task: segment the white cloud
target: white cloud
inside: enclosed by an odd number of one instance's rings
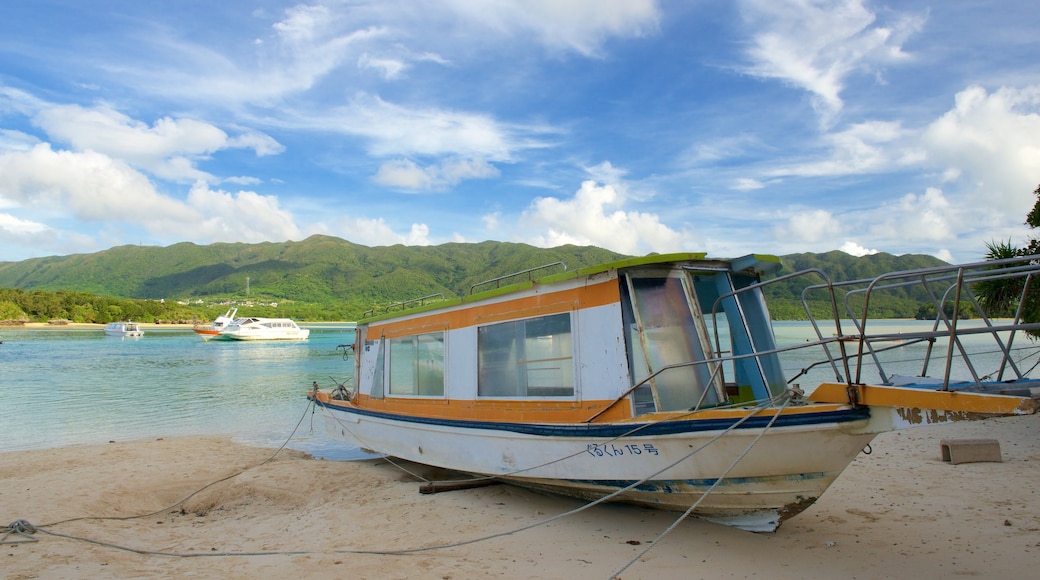
[[[408,232],[402,235],[396,232],[387,224],[383,218],[347,218],[339,220],[338,225],[341,230],[348,233],[344,237],[355,243],[371,246],[383,246],[399,244],[424,246],[431,245],[429,238],[429,227],[425,224],[413,224]]]
[[[829,242],[842,233],[842,225],[830,212],[820,209],[796,212],[786,218],[786,223],[776,226],[775,233],[776,238],[782,240],[789,245],[793,242],[796,246],[801,243],[814,245],[822,241]]]
[[[0,152],[11,150],[27,151],[37,144],[41,141],[36,137],[20,131],[14,130],[0,129]]]
[[[598,55],[604,40],[614,37],[638,37],[656,32],[661,16],[656,0],[492,0],[478,3],[467,0],[445,0],[444,3],[469,20],[490,28],[505,36],[531,32],[545,45],[551,48],[571,50],[586,56]]]
[[[757,179],[749,178],[737,178],[734,182],[731,188],[738,191],[750,191],[760,189],[766,185]]]
[[[422,167],[410,160],[395,160],[384,163],[372,180],[382,185],[413,191],[423,191],[447,188],[467,179],[485,179],[499,176],[498,170],[482,159],[466,159],[452,158],[430,166]]]
[[[919,17],[905,16],[885,25],[877,22],[877,15],[869,10],[861,0],[746,0],[741,3],[741,12],[751,29],[751,41],[746,53],[752,63],[745,69],[751,74],[765,78],[775,78],[805,90],[813,95],[815,105],[826,126],[843,107],[841,94],[847,76],[858,71],[877,75],[877,67],[908,59],[901,47],[908,37],[919,30],[923,21]]]
[[[847,129],[824,135],[821,142],[829,149],[828,155],[817,161],[786,166],[765,172],[770,176],[792,176],[813,177],[876,173],[920,162],[923,154],[916,150],[912,141],[913,133],[903,129],[898,122],[869,121],[851,125]]]
[[[1040,179],[1040,86],[1032,86],[1019,89],[1004,87],[991,94],[980,86],[972,86],[957,94],[954,108],[929,125],[922,134],[921,141],[927,152],[927,163],[942,171],[944,182],[960,183],[968,193],[960,203],[975,207],[1001,211],[1021,223],[1036,200],[1032,193]]]
[[[572,199],[560,199],[552,197],[537,198],[521,215],[521,224],[524,230],[544,232],[534,236],[525,236],[525,241],[537,246],[550,247],[566,244],[585,245],[594,245],[630,255],[641,255],[651,251],[670,252],[683,248],[684,236],[663,224],[655,214],[621,210],[625,202],[613,185],[601,186],[590,180],[583,183]]]
[[[160,195],[146,178],[124,163],[93,151],[78,153],[66,151],[53,151],[48,144],[40,144],[27,151],[0,154],[0,195],[16,200],[22,205],[49,211],[63,211],[79,219],[98,222],[112,220],[136,221],[154,219],[158,216],[171,220],[190,220],[198,216],[179,203]]]
[[[234,194],[221,190],[212,190],[201,180],[191,188],[186,203],[202,217],[197,224],[177,224],[180,235],[210,241],[238,241],[252,243],[265,241],[298,239],[302,236],[290,212],[281,208],[276,197],[260,195],[250,191],[240,191]]]
[[[431,156],[454,155],[465,157],[480,157],[496,161],[508,161],[516,144],[510,137],[509,131],[490,117],[482,114],[463,113],[434,108],[408,108],[392,104],[376,97],[358,95],[348,108],[338,110],[332,119],[314,120],[327,127],[330,120],[334,127],[347,133],[365,136],[372,140],[368,151],[376,156],[413,155]]]
[[[126,164],[97,152],[53,151],[48,144],[40,144],[28,151],[0,153],[0,199],[5,199],[22,209],[59,220],[69,217],[87,222],[104,223],[109,227],[139,227],[166,242],[190,240],[206,243],[217,241],[241,241],[254,242],[300,238],[292,214],[280,207],[276,198],[245,191],[234,194],[209,189],[201,180],[192,187],[185,202],[160,194],[149,180]],[[46,226],[46,222],[15,221],[6,219],[7,229],[19,224],[22,230]]]
[[[219,150],[230,147],[244,147],[254,149],[258,155],[278,153],[283,149],[272,138],[255,131],[247,131],[232,139],[222,130],[208,123],[190,119],[160,118],[151,127],[110,108],[101,106],[89,109],[74,105],[43,107],[34,117],[34,122],[55,139],[70,145],[76,150],[98,152],[124,161],[164,179],[183,180],[212,179],[210,175],[197,169],[194,162]]]
[[[875,249],[868,249],[853,241],[847,241],[841,246],[840,250],[853,256],[860,257],[868,255],[873,255],[879,253],[879,251]]]
[[[934,188],[928,188],[923,195],[907,194],[893,203],[885,203],[872,214],[879,218],[870,229],[874,235],[890,239],[901,239],[907,241],[937,241],[953,239],[958,219],[954,208],[941,190]]]
[[[501,212],[496,211],[485,215],[481,217],[485,230],[489,232],[497,232],[501,225],[501,221],[502,217]]]
[[[23,220],[8,214],[0,213],[0,230],[17,235],[38,234],[48,230],[47,226],[41,223],[27,220]]]
[[[378,71],[385,79],[392,80],[398,78],[407,67],[406,63],[399,59],[393,58],[385,58],[375,57],[367,53],[363,53],[358,59],[358,67],[361,69],[370,69]]]

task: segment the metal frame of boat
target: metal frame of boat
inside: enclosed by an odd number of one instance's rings
[[[351,384],[309,394],[323,411],[328,431],[353,446],[395,457],[585,499],[621,501],[681,511],[750,530],[769,532],[813,503],[878,433],[914,425],[997,415],[1034,413],[1040,388],[1010,360],[1013,340],[1040,325],[1022,323],[1019,311],[1010,322],[986,319],[971,289],[983,280],[1024,280],[1023,297],[1040,268],[1034,258],[893,273],[880,278],[835,284],[817,269],[760,281],[780,270],[780,259],[762,254],[723,260],[687,253],[629,259],[569,272],[559,263],[474,285],[466,297],[448,300],[426,297],[367,314],[357,325]],[[782,372],[781,359],[789,349],[778,349],[763,289],[792,279],[809,280],[802,301],[818,338],[791,348],[815,348],[834,376],[806,394]],[[950,361],[939,384],[913,379],[898,387],[881,366],[882,353],[893,344],[945,341],[948,362],[959,352],[973,379],[959,383],[950,380]],[[884,291],[902,291],[910,284],[922,285],[936,300],[934,331],[912,336],[872,334],[871,307]],[[980,378],[962,344],[964,337],[985,332],[1003,352],[997,381]],[[981,328],[962,329],[943,307],[951,303],[972,305],[983,321]],[[830,306],[831,318],[821,323],[811,312],[811,299],[822,295]],[[878,379],[868,383],[863,370],[875,363]]]
[[[299,327],[291,318],[271,318],[249,317],[237,319],[210,339],[216,339],[246,341],[274,340],[293,341],[299,341],[307,339],[310,331]]]
[[[105,326],[104,331],[109,336],[129,337],[133,338],[142,337],[144,333],[139,323],[127,321],[110,322]]]

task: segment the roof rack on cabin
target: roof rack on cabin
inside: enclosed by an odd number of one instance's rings
[[[565,263],[561,261],[551,263],[524,270],[501,276],[474,284],[470,287],[469,294],[471,295],[475,293],[475,289],[483,285],[495,284],[494,288],[500,288],[502,281],[516,277],[526,275],[528,281],[533,280],[533,273],[542,270],[546,270],[558,266],[562,267],[562,271],[567,271],[567,267]]]
[[[412,299],[406,301],[396,302],[387,305],[382,312],[389,312],[398,309],[402,310],[417,306],[423,306],[427,304],[435,298],[439,300],[444,300],[444,293],[437,293],[418,298]],[[364,312],[362,317],[366,318],[375,314],[376,309],[371,309]]]

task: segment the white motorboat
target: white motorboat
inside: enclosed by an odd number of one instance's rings
[[[144,333],[139,323],[127,321],[120,321],[107,324],[103,331],[109,336],[128,337],[141,337]]]
[[[237,313],[237,308],[231,308],[226,313],[215,318],[212,324],[205,326],[195,326],[193,331],[207,339],[217,335],[235,321],[235,316]]]
[[[214,338],[229,340],[249,341],[268,340],[306,340],[309,335],[309,329],[302,329],[292,320],[288,318],[271,318],[249,317],[235,320],[221,331]]]

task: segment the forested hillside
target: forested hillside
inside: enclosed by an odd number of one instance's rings
[[[252,315],[289,316],[311,320],[354,320],[369,308],[435,294],[451,297],[466,294],[471,286],[488,279],[555,262],[563,262],[571,270],[625,257],[602,248],[569,246],[544,249],[522,244],[498,242],[452,243],[435,246],[365,247],[331,236],[314,236],[299,242],[247,244],[220,243],[203,246],[185,242],[167,247],[120,246],[96,253],[31,259],[20,262],[0,263],[0,288],[11,289],[0,296],[0,320],[13,317],[3,314],[20,312],[34,320],[61,318],[82,322],[103,322],[123,316],[170,319],[211,318],[221,302],[256,303]],[[885,272],[940,265],[941,261],[928,256],[896,256],[880,254],[858,258],[838,251],[824,254],[796,254],[782,257],[783,273],[817,267],[835,281],[872,277]],[[779,283],[769,291],[778,318],[805,318],[799,295],[806,280]],[[914,317],[921,297],[904,296],[892,303],[891,317]],[[114,299],[135,299],[143,303],[139,308]],[[109,298],[87,300],[86,295]]]
[[[220,243],[203,246],[185,242],[167,247],[122,246],[91,254],[38,258],[12,263],[0,263],[0,288],[36,291],[73,291],[105,296],[156,301],[162,299],[171,307],[177,301],[210,303],[227,301],[280,304],[276,312],[263,305],[249,311],[254,315],[293,316],[298,318],[352,320],[371,307],[440,293],[449,298],[466,293],[471,285],[496,277],[558,261],[573,269],[625,257],[597,247],[563,246],[547,249],[517,243],[486,242],[473,244],[453,243],[436,246],[365,247],[331,236],[314,236],[299,242],[247,244]],[[52,306],[47,317],[77,319],[74,312],[59,317]],[[35,320],[44,317],[35,310],[25,313]],[[52,297],[45,301],[51,304],[60,301]]]

